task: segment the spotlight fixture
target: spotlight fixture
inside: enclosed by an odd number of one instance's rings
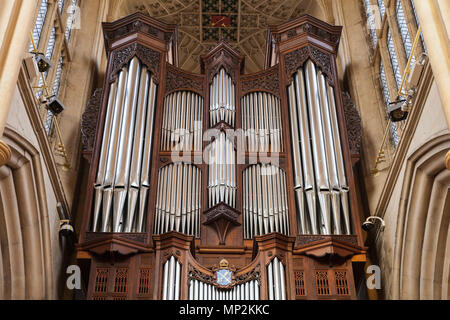
[[[64,112],[65,108],[63,104],[54,96],[50,97],[47,105],[47,109],[53,113],[55,115],[59,115],[63,110]]]
[[[371,230],[375,227],[375,223],[377,220],[380,221],[381,226],[381,230],[383,230],[385,226],[385,222],[384,221],[381,217],[375,216],[371,216],[367,218],[367,219],[362,225],[363,230],[367,231],[367,232]]]
[[[399,122],[407,119],[408,113],[408,112],[404,110],[408,110],[408,102],[405,100],[400,99],[396,101],[389,104],[388,111],[390,118],[392,122]]]
[[[50,70],[50,67],[51,69],[53,65],[49,59],[45,57],[45,55],[41,53],[35,53],[35,58],[38,68],[39,72],[44,73]]]
[[[73,226],[71,225],[70,220],[61,220],[60,223],[60,228],[59,233],[60,231],[61,236],[65,237],[69,237],[73,235],[75,231],[74,230]]]

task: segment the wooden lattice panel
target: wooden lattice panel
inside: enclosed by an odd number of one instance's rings
[[[317,291],[317,295],[321,296],[325,296],[330,295],[330,290],[328,277],[328,273],[327,269],[322,271],[316,271],[315,273],[316,287]]]
[[[139,279],[138,294],[141,295],[149,295],[150,293],[150,278],[151,272],[150,268],[141,268],[140,271],[139,275]]]
[[[301,298],[306,296],[305,280],[305,276],[304,271],[295,271],[294,274],[295,285],[295,289],[296,299]]]
[[[347,275],[347,271],[335,271],[336,287],[336,291],[337,295],[348,295],[350,294],[349,289],[349,287]]]
[[[125,293],[127,292],[128,272],[128,268],[117,268],[116,271],[115,276],[114,289],[114,293]]]
[[[94,293],[107,293],[107,287],[109,271],[109,268],[97,268],[96,271],[95,284],[94,289]]]

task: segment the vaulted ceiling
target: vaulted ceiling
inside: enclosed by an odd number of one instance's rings
[[[123,16],[139,11],[146,13],[164,22],[178,25],[179,67],[192,72],[200,72],[199,58],[202,54],[216,43],[222,37],[246,57],[245,73],[252,73],[263,69],[265,52],[267,29],[268,25],[275,25],[283,23],[306,13],[325,19],[323,15],[327,0],[121,0],[119,12]]]

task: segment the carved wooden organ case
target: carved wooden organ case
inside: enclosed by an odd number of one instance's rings
[[[356,299],[354,265],[365,255],[359,223],[359,211],[341,93],[338,83],[336,56],[341,30],[307,15],[268,30],[266,69],[255,74],[243,74],[244,58],[223,40],[201,57],[201,74],[192,74],[177,67],[177,28],[139,13],[112,23],[104,23],[108,68],[101,97],[96,129],[92,149],[83,224],[78,246],[78,260],[89,261],[87,298],[92,299],[173,299],[209,300],[298,299]]]

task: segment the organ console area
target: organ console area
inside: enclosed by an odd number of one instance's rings
[[[245,58],[228,43],[220,41],[200,57],[201,74],[188,73],[177,66],[177,28],[137,12],[116,22],[103,24],[108,65],[98,111],[92,118],[94,143],[91,152],[77,256],[87,279],[87,298],[95,300],[155,299],[170,300],[232,300],[357,299],[357,289],[364,277],[362,270],[367,257],[360,226],[361,207],[353,167],[355,157],[350,148],[350,139],[336,62],[341,29],[307,15],[268,29],[266,61],[263,71],[253,74],[243,74]]]

